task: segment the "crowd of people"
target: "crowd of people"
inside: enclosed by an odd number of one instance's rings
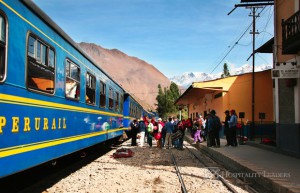
[[[185,133],[186,128],[190,127],[191,123],[188,121],[183,120],[179,120],[171,117],[164,121],[160,118],[156,119],[152,118],[145,117],[134,121],[130,125],[131,128],[130,133],[132,138],[131,143],[132,146],[138,146],[137,139],[139,139],[139,146],[143,147],[147,145],[147,146],[152,147],[152,142],[154,138],[155,141],[158,148],[167,148],[165,149],[174,148],[183,149],[183,141]]]
[[[179,120],[175,117],[169,117],[168,120],[164,120],[164,121],[160,118],[157,119],[145,117],[137,120],[133,120],[130,125],[131,144],[133,146],[139,146],[143,147],[147,146],[151,148],[153,145],[153,139],[155,140],[158,148],[176,148],[183,151],[183,140],[186,133],[190,133],[194,140],[194,144],[199,143],[206,141],[208,147],[220,147],[220,138],[219,134],[221,129],[224,128],[224,134],[226,135],[226,140],[227,142],[225,146],[237,146],[236,132],[237,128],[237,116],[235,110],[225,110],[225,120],[221,122],[220,118],[216,114],[216,110],[212,110],[204,117],[201,115],[197,116],[195,120],[190,119],[192,118]],[[137,143],[137,139],[139,140],[139,144]],[[222,125],[223,122],[224,127]]]

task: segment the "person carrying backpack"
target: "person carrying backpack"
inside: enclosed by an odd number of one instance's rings
[[[154,126],[152,122],[152,121],[148,123],[147,130],[147,141],[149,145],[150,149],[152,146],[152,139]]]
[[[216,117],[216,112],[215,110],[211,110],[210,112],[210,116],[208,118],[208,132],[210,145],[209,143],[208,147],[220,147],[220,141],[219,132],[222,128],[222,125],[219,117],[217,115]]]

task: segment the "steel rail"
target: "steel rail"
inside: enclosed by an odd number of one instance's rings
[[[176,172],[178,177],[181,185],[181,189],[183,193],[187,193],[188,192],[186,188],[183,180],[179,169],[174,155],[173,154],[171,150],[172,159],[176,170]]]
[[[248,190],[252,191],[254,193],[260,193],[257,191],[252,187],[248,185],[247,184],[244,180],[237,177],[233,177],[243,182],[244,184],[245,182],[245,189]],[[215,162],[218,163],[218,161],[212,156],[207,153],[209,152],[204,151],[200,151],[208,157]],[[202,159],[196,158],[207,167],[208,167],[210,166],[206,166],[208,165],[202,162],[204,161],[200,160]],[[190,151],[186,145],[184,145],[189,151]],[[195,148],[199,149],[196,147],[195,147]]]
[[[200,159],[185,145],[184,145],[187,150],[199,161],[210,171],[213,175],[225,185],[228,189],[234,193],[238,193],[223,177],[219,174],[214,171],[213,170],[213,169],[208,166],[205,162]]]

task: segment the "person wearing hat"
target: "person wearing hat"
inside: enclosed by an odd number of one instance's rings
[[[226,137],[226,140],[227,142],[225,146],[227,146],[232,145],[230,141],[229,126],[228,120],[229,122],[231,117],[231,115],[230,117],[229,110],[227,110],[223,113],[225,113],[225,121],[223,122],[224,124],[224,133]]]
[[[131,131],[130,131],[132,139],[131,140],[131,146],[135,146],[137,145],[136,141],[138,132],[138,123],[136,119],[134,119],[131,123],[130,125],[131,129]]]
[[[160,118],[158,118],[158,121],[156,125],[157,129],[157,132],[156,132],[154,137],[156,141],[156,143],[158,148],[162,148],[162,126],[163,128],[162,123],[162,119]]]

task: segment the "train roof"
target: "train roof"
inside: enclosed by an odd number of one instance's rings
[[[125,91],[123,87],[118,83],[106,72],[95,62],[93,58],[88,55],[76,42],[59,27],[47,14],[43,11],[31,0],[19,0],[22,2],[32,11],[46,23],[53,29],[70,44],[85,57],[100,70],[111,80],[116,84],[122,89]]]

